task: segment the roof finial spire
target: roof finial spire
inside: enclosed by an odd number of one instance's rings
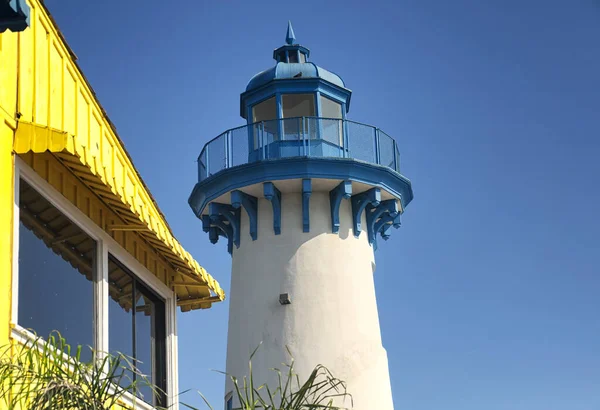
[[[288,21],[288,25],[286,37],[286,43],[289,45],[293,45],[296,39],[296,38],[293,30],[291,21]]]

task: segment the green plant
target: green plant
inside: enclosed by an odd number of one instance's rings
[[[126,393],[133,393],[143,385],[152,386],[144,375],[138,372],[129,357],[122,354],[111,354],[95,352],[92,348],[92,359],[88,362],[81,361],[82,346],[77,346],[73,351],[64,338],[57,332],[53,332],[47,340],[37,337],[28,341],[24,344],[12,344],[5,347],[0,353],[0,402],[1,408],[27,410],[109,410],[122,399]]]
[[[349,407],[339,407],[336,402],[349,400],[352,408],[352,396],[347,391],[345,382],[333,376],[331,372],[323,365],[317,365],[306,380],[302,384],[298,375],[294,370],[294,361],[293,356],[289,364],[283,364],[288,369],[284,372],[276,368],[271,370],[277,373],[278,379],[278,386],[273,391],[266,383],[256,386],[253,375],[252,359],[258,350],[258,346],[251,355],[249,363],[248,377],[244,376],[241,382],[234,376],[228,375],[233,382],[235,395],[239,403],[239,407],[234,407],[233,410],[340,410],[347,410]],[[209,409],[214,410],[204,395],[200,394]],[[189,409],[194,410],[200,409],[183,403],[179,403]]]

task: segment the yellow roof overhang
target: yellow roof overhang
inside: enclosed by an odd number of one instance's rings
[[[16,129],[13,150],[18,154],[50,152],[64,165],[102,201],[120,217],[124,224],[106,226],[106,230],[110,232],[118,230],[134,231],[150,244],[173,268],[182,277],[169,282],[179,297],[178,305],[185,311],[200,308],[210,307],[211,303],[224,300],[225,295],[218,283],[181,245],[174,237],[164,217],[141,179],[119,139],[110,134],[105,134],[105,140],[93,147],[88,147],[87,141],[65,132],[25,121],[19,121]]]

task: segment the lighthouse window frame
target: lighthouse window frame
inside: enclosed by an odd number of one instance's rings
[[[160,405],[176,409],[177,405],[173,397],[178,390],[177,338],[176,313],[177,305],[175,292],[162,282],[99,226],[51,185],[19,157],[15,156],[13,216],[15,223],[13,224],[12,297],[11,322],[11,338],[23,344],[36,339],[36,335],[19,324],[19,304],[28,303],[27,298],[19,297],[19,250],[20,186],[21,180],[28,184],[42,197],[96,242],[95,267],[97,273],[93,285],[93,311],[89,320],[93,325],[93,348],[97,351],[111,351],[109,344],[109,314],[108,257],[109,253],[132,272],[140,283],[164,301],[164,372],[166,381],[164,388],[166,394],[160,401]],[[122,398],[125,405],[143,410],[152,410],[153,406],[128,393]]]

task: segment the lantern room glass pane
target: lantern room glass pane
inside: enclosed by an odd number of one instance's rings
[[[321,103],[321,117],[328,118],[342,119],[342,108],[341,104],[321,95],[320,99]]]
[[[96,251],[96,242],[66,216],[25,181],[21,179],[19,183],[19,240],[18,263],[19,274],[18,289],[19,300],[18,311],[18,324],[24,328],[33,330],[37,335],[46,338],[54,331],[58,331],[73,348],[73,354],[77,345],[83,345],[80,359],[85,362],[91,359],[91,351],[89,347],[94,347],[94,286]]]
[[[343,125],[341,120],[342,118],[342,105],[339,103],[321,95],[320,99],[321,105],[321,117],[326,118],[322,120],[322,126],[323,130],[322,137],[325,140],[343,147]]]
[[[300,53],[300,63],[306,63],[306,55],[302,53]]]
[[[289,51],[288,58],[289,56],[289,63],[298,63],[298,52],[296,51]]]
[[[315,103],[315,98],[314,94],[282,94],[283,118],[316,116]]]
[[[254,122],[267,121],[272,120],[277,118],[276,98],[272,97],[253,106],[252,111],[252,121]]]

